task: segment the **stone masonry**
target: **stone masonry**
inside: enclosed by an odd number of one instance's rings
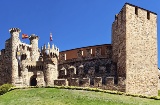
[[[30,44],[22,43],[19,38],[21,30],[18,28],[12,28],[9,30],[11,37],[5,41],[5,49],[2,49],[0,53],[0,85],[7,83],[11,83],[17,87],[26,86],[52,86],[56,85],[61,86],[70,86],[93,87],[105,89],[122,91],[133,94],[139,94],[151,96],[158,96],[158,77],[157,54],[157,14],[148,10],[126,3],[121,10],[116,16],[115,14],[115,19],[112,25],[112,44],[107,44],[91,46],[73,49],[59,52],[59,48],[54,45],[45,45],[39,50],[38,45],[39,38],[37,35],[33,34],[29,36]]]
[[[156,14],[152,12],[138,7],[130,4],[126,4],[122,9],[118,15],[116,15],[115,20],[112,27],[112,33],[113,37],[112,42],[113,46],[113,62],[115,62],[117,67],[117,76],[123,77],[125,78],[126,86],[126,92],[134,94],[156,95],[157,95],[157,89],[158,80],[157,61],[157,16]]]
[[[1,61],[0,66],[0,70],[1,74],[0,77],[3,79],[0,79],[0,84],[9,83],[11,83],[16,86],[37,86],[35,85],[44,86],[52,85],[54,84],[54,80],[57,79],[58,74],[57,73],[58,58],[59,54],[59,49],[53,45],[51,49],[49,43],[47,48],[45,44],[41,51],[40,50],[38,47],[38,36],[37,36],[33,34],[30,36],[29,37],[30,41],[30,45],[28,44],[22,43],[19,38],[19,33],[22,31],[18,28],[11,28],[9,31],[11,35],[11,37],[7,40],[6,41],[6,48],[2,50],[1,51],[0,59]]]

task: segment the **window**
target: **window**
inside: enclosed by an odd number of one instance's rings
[[[138,15],[138,7],[135,7],[135,14]]]
[[[120,58],[121,54],[121,49],[119,49],[118,51],[118,55]]]
[[[77,53],[78,58],[79,57],[82,57],[83,55],[83,51],[81,50],[80,49]]]
[[[123,21],[123,9],[121,12],[121,24]]]
[[[147,11],[147,19],[150,20],[150,13],[151,12]]]
[[[115,20],[118,20],[118,14],[115,15]]]

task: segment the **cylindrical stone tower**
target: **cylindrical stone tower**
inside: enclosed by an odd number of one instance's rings
[[[11,73],[12,71],[11,76],[11,82],[14,86],[16,82],[16,80],[18,77],[18,61],[16,56],[17,54],[16,55],[18,47],[20,42],[19,37],[19,33],[22,31],[18,28],[11,28],[9,31],[11,35],[11,62],[12,60],[11,67]]]
[[[29,38],[31,46],[32,46],[31,51],[31,60],[34,61],[38,61],[39,56],[38,47],[38,41],[39,37],[33,34],[29,37]]]
[[[54,85],[54,80],[58,79],[58,67],[57,69],[58,65],[58,61],[59,51],[57,47],[56,50],[53,46],[53,48],[50,48],[50,46],[48,43],[48,48],[43,49],[42,53],[43,52],[44,67],[44,79],[46,83],[46,86],[50,86]]]

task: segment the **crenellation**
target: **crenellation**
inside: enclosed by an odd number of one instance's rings
[[[20,33],[22,31],[18,28],[12,28],[8,31],[12,34],[13,32],[17,32]]]
[[[48,41],[48,49],[50,49],[50,45]]]

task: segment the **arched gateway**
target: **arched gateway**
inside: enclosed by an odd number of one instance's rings
[[[36,80],[37,76],[36,77],[35,75],[31,77],[30,80],[30,86],[36,86],[37,84],[37,78]]]

